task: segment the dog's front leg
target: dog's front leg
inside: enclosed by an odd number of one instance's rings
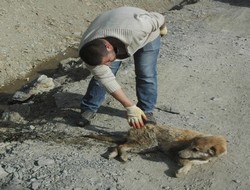
[[[178,169],[176,173],[176,177],[180,177],[187,174],[191,169],[192,167],[192,162],[186,159],[179,159],[179,161],[182,166],[180,169]]]

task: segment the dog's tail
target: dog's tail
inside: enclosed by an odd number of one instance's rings
[[[112,134],[106,135],[101,135],[93,134],[90,134],[86,135],[82,135],[82,137],[84,137],[94,139],[101,141],[104,141],[118,144],[122,144],[126,142],[127,138],[125,136],[119,135],[110,135]]]

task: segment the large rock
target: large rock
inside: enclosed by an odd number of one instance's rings
[[[23,102],[27,100],[31,97],[35,95],[45,93],[43,92],[48,92],[51,90],[55,87],[55,85],[52,78],[50,78],[45,75],[42,75],[39,77],[34,81],[30,84],[26,86],[25,86],[20,90],[15,93],[12,98],[13,101]]]

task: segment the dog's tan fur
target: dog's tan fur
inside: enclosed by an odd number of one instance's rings
[[[127,152],[133,152],[138,153],[146,151],[156,147],[160,148],[160,150],[169,155],[177,159],[181,165],[181,167],[176,173],[176,177],[187,174],[191,168],[193,164],[201,164],[209,162],[212,159],[220,156],[227,153],[227,144],[226,140],[223,136],[217,135],[206,135],[197,131],[192,130],[188,130],[167,126],[158,126],[147,124],[144,128],[136,129],[131,128],[128,132],[125,142],[113,148],[113,151],[108,155],[109,159],[114,158],[118,156],[124,161],[128,160]],[[96,135],[88,135],[88,137],[95,138],[100,140],[109,141],[113,141],[115,140],[111,137]]]

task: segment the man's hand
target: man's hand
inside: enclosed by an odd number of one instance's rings
[[[160,33],[161,37],[165,36],[166,35],[168,31],[167,30],[166,24],[163,24],[160,28]]]
[[[147,120],[147,118],[143,111],[135,105],[128,107],[126,107],[127,111],[128,123],[135,128],[139,128],[144,127],[144,124],[143,119],[146,120]]]

